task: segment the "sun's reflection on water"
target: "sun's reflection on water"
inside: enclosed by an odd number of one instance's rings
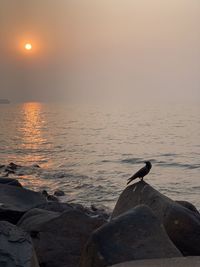
[[[47,141],[43,133],[43,128],[45,123],[45,119],[42,113],[42,104],[37,102],[32,102],[30,103],[24,103],[22,107],[23,121],[22,128],[21,126],[22,140],[22,147],[26,152],[25,157],[27,161],[27,162],[31,162],[35,163],[41,161],[41,153],[39,153],[43,144]]]

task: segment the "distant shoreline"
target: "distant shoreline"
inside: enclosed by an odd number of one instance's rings
[[[10,104],[10,101],[7,99],[0,99],[0,104]]]

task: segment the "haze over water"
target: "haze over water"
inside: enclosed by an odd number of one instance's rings
[[[162,192],[174,199],[190,200],[200,208],[199,156],[200,74],[200,0],[98,0],[36,0],[32,1],[1,0],[0,19],[0,97],[11,101],[12,105],[0,105],[0,164],[16,163],[25,166],[16,171],[17,178],[27,187],[38,190],[46,189],[53,192],[57,187],[65,191],[67,200],[86,204],[95,203],[112,207],[119,195],[126,185],[126,179],[144,165],[143,160],[151,160],[153,167],[146,180]],[[39,164],[41,168],[34,167],[33,164]],[[0,167],[0,175],[5,175]],[[27,45],[32,49],[25,49]]]
[[[200,109],[198,105],[165,104],[159,105],[109,106],[63,105],[35,103],[23,103],[25,104],[0,105],[0,142],[1,146],[0,153],[0,164],[16,163],[26,167],[19,170],[17,176],[21,183],[30,188],[38,190],[46,189],[51,192],[58,188],[65,191],[67,200],[88,205],[92,203],[113,207],[121,191],[125,188],[127,178],[143,166],[143,160],[151,160],[153,167],[150,173],[145,180],[173,199],[188,200],[200,207],[199,192],[200,188],[199,173],[200,165],[199,158],[200,154],[199,137],[200,128],[199,119]],[[33,167],[33,164],[39,164],[42,168]]]

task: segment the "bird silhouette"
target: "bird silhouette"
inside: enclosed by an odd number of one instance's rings
[[[132,181],[136,179],[136,178],[140,178],[143,182],[144,175],[145,176],[149,173],[151,168],[152,168],[152,165],[150,161],[145,161],[146,165],[135,173],[135,174],[128,179],[127,185]]]

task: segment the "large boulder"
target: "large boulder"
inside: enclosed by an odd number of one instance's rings
[[[199,212],[195,206],[191,203],[187,201],[183,201],[177,200],[176,202],[179,204],[192,211],[199,214]]]
[[[133,260],[170,257],[178,257],[182,256],[181,254],[168,237],[163,226],[154,214],[150,208],[144,205],[141,205],[117,217],[94,232],[90,238],[84,250],[84,252],[81,258],[81,267],[103,267],[122,262]]]
[[[175,258],[157,259],[143,260],[135,261],[131,261],[111,266],[114,267],[199,267],[200,265],[200,257],[178,257],[180,258]]]
[[[38,263],[33,246],[31,240],[30,236],[21,229],[5,221],[0,221],[0,266],[11,267],[39,267]]]
[[[46,203],[42,204],[37,207],[37,208],[42,209],[49,211],[59,212],[60,213],[74,209],[73,208],[73,206],[71,204],[59,202],[53,201],[49,201]]]
[[[23,188],[4,184],[0,184],[0,220],[8,221],[12,223],[16,224],[21,217],[22,217],[24,213],[33,208],[38,206],[39,205],[46,203],[46,199],[39,193]]]
[[[34,234],[39,233],[40,226],[43,224],[47,223],[55,218],[59,217],[60,215],[60,213],[58,212],[54,212],[35,208],[33,209],[32,209],[26,213],[24,215],[19,221],[17,225],[19,226],[28,232],[32,235],[32,233]]]
[[[70,209],[67,211],[60,214],[60,213],[44,210],[35,209],[26,213],[19,222],[18,225],[30,233],[33,241],[34,245],[38,258],[40,266],[51,267],[76,267],[79,263],[81,252],[91,233],[106,221],[99,217],[91,217],[84,213],[78,210],[74,209]]]
[[[180,251],[186,256],[190,255],[196,256],[200,255],[200,214],[189,209],[170,199],[159,192],[143,181],[128,186],[122,193],[119,198],[113,212],[112,219],[121,214],[138,205],[144,204],[150,207],[163,224],[170,238]]]
[[[51,211],[60,212],[60,213],[71,210],[75,209],[80,211],[88,215],[93,217],[94,216],[102,217],[103,219],[108,220],[110,216],[110,214],[108,210],[107,210],[103,207],[96,207],[95,205],[91,205],[91,207],[90,208],[76,203],[66,203],[51,201],[48,202],[39,206],[38,207],[38,208]]]
[[[17,179],[9,178],[1,177],[0,180],[0,184],[4,184],[16,186],[22,187],[22,186]]]

